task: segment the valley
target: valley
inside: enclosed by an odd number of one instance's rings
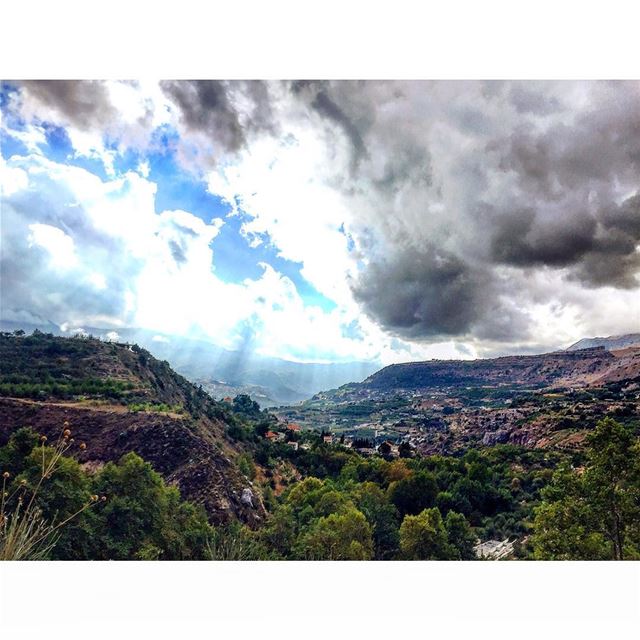
[[[38,507],[54,523],[85,495],[81,514],[99,498],[91,495],[94,486],[104,493],[91,516],[82,514],[47,555],[56,559],[207,559],[227,560],[492,559],[616,559],[640,557],[640,534],[635,497],[640,489],[637,449],[640,432],[640,345],[609,349],[602,344],[578,350],[472,361],[434,361],[391,365],[362,380],[321,392],[300,404],[266,409],[247,393],[214,401],[202,384],[194,384],[136,344],[17,331],[0,333],[0,459],[14,497],[23,491],[43,492],[34,480],[42,458],[69,451]],[[599,467],[603,448],[615,450],[624,495],[630,497],[623,515],[627,524],[623,548],[610,530]],[[566,538],[564,508],[589,524],[588,543],[578,535]],[[588,495],[586,516],[577,510],[582,495]]]
[[[420,454],[450,454],[470,448],[498,444],[509,444],[533,448],[578,448],[586,433],[606,414],[628,422],[638,418],[640,391],[640,345],[612,351],[600,347],[532,356],[505,357],[492,360],[466,361],[436,361],[388,366],[363,381],[320,393],[297,406],[279,408],[276,412],[283,420],[294,421],[306,428],[331,432],[349,444],[355,440],[369,442],[368,449],[373,449],[383,442],[407,443]]]

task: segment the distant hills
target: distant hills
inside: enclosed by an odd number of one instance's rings
[[[354,383],[320,393],[301,405],[279,409],[278,414],[284,419],[294,421],[303,427],[332,432],[336,436],[375,442],[407,442],[423,455],[449,455],[473,448],[505,444],[535,448],[556,448],[568,451],[580,450],[587,435],[600,419],[610,414],[640,430],[640,345],[610,351],[601,345],[587,349],[473,360],[436,360],[389,365],[359,383]]]
[[[565,351],[574,351],[588,348],[599,347],[603,347],[608,350],[615,350],[633,346],[640,346],[640,333],[633,333],[623,335],[606,337],[584,338],[568,347]]]
[[[392,365],[381,369],[379,363],[358,361],[345,363],[303,363],[259,355],[248,348],[244,350],[227,350],[207,340],[166,335],[142,329],[122,328],[117,330],[117,340],[142,346],[158,359],[170,362],[173,369],[204,389],[215,398],[234,397],[239,394],[248,394],[264,408],[297,404],[320,392],[359,382],[372,387],[401,385],[437,386],[451,382],[459,385],[480,383],[509,382],[520,379],[525,383],[547,384],[551,381],[565,379],[569,383],[581,384],[579,380],[588,378],[590,384],[600,375],[606,377],[616,375],[606,368],[615,363],[614,369],[635,364],[610,359],[607,352],[632,347],[640,347],[640,333],[605,337],[583,338],[563,351],[531,356],[509,356],[491,359],[416,362]],[[22,329],[29,333],[36,329],[56,335],[69,336],[70,330],[65,331],[53,323],[29,324],[1,321],[0,328],[6,331]],[[569,359],[569,353],[601,347],[607,354],[580,356],[577,360]],[[83,327],[86,333],[106,340],[111,332],[103,328]]]
[[[601,346],[578,350],[563,351],[537,355],[509,356],[491,359],[465,360],[438,360],[391,365],[382,369],[366,379],[361,386],[376,389],[420,389],[445,386],[490,385],[498,384],[544,386],[582,386],[602,384],[616,380],[634,378],[640,375],[640,345],[627,351],[613,352]]]

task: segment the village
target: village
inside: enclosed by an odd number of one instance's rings
[[[301,404],[272,410],[280,422],[299,424],[303,430],[319,431],[330,442],[339,441],[343,446],[356,449],[365,456],[380,453],[388,457],[417,453],[423,455],[442,454],[465,450],[472,446],[493,446],[499,444],[511,444],[532,448],[552,445],[570,449],[579,445],[581,438],[577,433],[606,414],[625,415],[637,404],[638,389],[629,386],[625,391],[613,387],[589,391],[573,388],[554,390],[505,386],[442,387],[419,390],[394,389],[390,391],[357,385],[346,385],[339,389],[321,393]]]

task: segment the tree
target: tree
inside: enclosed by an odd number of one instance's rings
[[[575,470],[564,466],[556,471],[549,486],[542,491],[543,502],[536,510],[532,542],[535,557],[539,559],[612,559],[616,560],[640,558],[640,445],[631,430],[610,418],[598,422],[595,430],[587,436],[587,463],[585,469]]]
[[[437,493],[437,485],[434,477],[430,472],[421,471],[407,478],[391,484],[389,488],[389,499],[397,508],[401,516],[407,515],[415,515],[427,508],[434,506]]]
[[[475,559],[474,547],[476,543],[477,537],[474,533],[469,523],[463,515],[454,511],[449,511],[445,519],[444,523],[449,542],[455,551],[455,559],[460,560],[471,560]]]
[[[371,482],[366,482],[357,485],[352,494],[353,499],[358,509],[364,514],[372,528],[373,539],[376,559],[385,559],[395,554],[398,550],[399,538],[398,530],[399,526],[399,517],[397,509],[387,501],[385,494],[379,486]]]
[[[249,417],[257,418],[261,416],[260,405],[256,402],[247,394],[238,394],[233,400],[233,408],[236,412]]]
[[[295,554],[299,559],[316,560],[370,560],[373,555],[373,545],[371,528],[364,515],[353,506],[342,513],[333,513],[316,521],[310,528],[296,543]]]
[[[409,560],[447,560],[455,558],[455,551],[449,543],[447,532],[441,514],[437,508],[424,509],[419,515],[407,515],[402,522],[399,533],[402,558]]]
[[[100,494],[107,496],[107,502],[97,517],[94,555],[102,559],[200,559],[206,557],[207,542],[212,532],[207,522],[205,513],[200,507],[181,501],[177,487],[167,487],[159,474],[146,462],[134,453],[127,453],[117,464],[108,462],[96,478],[95,485]]]
[[[411,458],[413,455],[413,450],[411,446],[408,442],[402,442],[399,446],[398,452],[400,458]]]
[[[290,506],[285,504],[280,506],[269,518],[264,528],[259,532],[260,538],[268,547],[277,551],[281,556],[285,558],[289,556],[296,537],[296,525],[293,510]]]

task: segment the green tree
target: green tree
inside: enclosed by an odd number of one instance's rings
[[[207,542],[211,533],[204,511],[192,504],[181,501],[177,487],[167,487],[159,474],[147,463],[134,453],[128,453],[117,463],[107,463],[95,480],[96,493],[107,496],[107,501],[97,517],[94,555],[104,559],[200,559],[206,557]]]
[[[474,533],[469,523],[463,515],[454,511],[449,511],[445,518],[444,523],[448,539],[450,544],[454,550],[455,559],[460,560],[471,560],[475,559],[474,547],[476,543],[477,537]]]
[[[455,551],[449,543],[447,532],[441,514],[437,508],[424,509],[419,515],[406,515],[401,524],[399,533],[402,558],[409,560],[447,560],[455,558]]]
[[[539,559],[629,559],[640,558],[640,446],[631,429],[607,417],[598,423],[595,430],[587,436],[587,465],[580,471],[562,467],[554,474],[551,484],[542,491],[543,502],[536,510],[534,525],[533,545],[535,557]]]
[[[305,534],[300,537],[296,543],[295,554],[299,559],[318,560],[370,560],[373,556],[373,544],[371,527],[363,514],[353,506],[341,513],[333,513],[316,521]]]
[[[252,400],[250,396],[246,394],[238,394],[233,400],[233,408],[236,412],[252,418],[258,418],[261,416],[261,412],[259,404],[253,400]]]
[[[383,559],[391,557],[397,552],[399,543],[399,514],[394,505],[389,503],[385,494],[379,486],[371,482],[366,482],[357,485],[351,495],[357,507],[365,516],[372,527],[375,555],[375,559]]]
[[[401,516],[410,515],[415,515],[426,509],[434,506],[438,490],[434,475],[425,471],[421,471],[405,479],[390,484],[389,491],[389,499],[397,508]]]

